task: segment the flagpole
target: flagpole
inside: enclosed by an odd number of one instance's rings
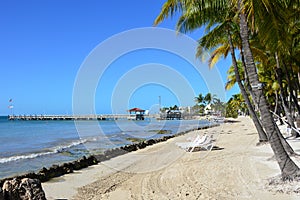
[[[10,102],[9,108],[11,112],[11,116],[13,117],[14,116],[13,107],[14,107],[12,103],[14,101],[11,99],[9,99],[9,104]]]

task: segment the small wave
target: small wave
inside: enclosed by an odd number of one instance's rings
[[[65,151],[65,150],[81,144],[83,144],[89,141],[86,139],[83,140],[77,141],[70,143],[72,144],[67,145],[63,146],[65,145],[58,146],[54,148],[52,152],[57,153]]]
[[[79,140],[81,141],[77,141],[70,143],[72,144],[64,145],[57,146],[51,149],[48,150],[50,151],[44,152],[35,153],[24,155],[18,155],[5,158],[0,158],[0,163],[6,163],[16,161],[18,160],[31,159],[39,157],[53,154],[58,153],[60,153],[66,151],[66,149],[72,148],[73,147],[84,143],[88,141],[86,140]]]

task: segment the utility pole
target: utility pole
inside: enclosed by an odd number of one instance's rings
[[[159,114],[161,111],[161,96],[158,96],[159,100]]]

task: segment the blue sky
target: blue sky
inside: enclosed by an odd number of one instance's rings
[[[103,1],[89,0],[85,1],[73,0],[39,0],[17,1],[0,1],[0,75],[0,115],[6,115],[10,113],[8,100],[13,98],[14,114],[72,114],[72,98],[74,83],[80,67],[91,51],[104,41],[116,34],[136,28],[151,27],[163,4],[164,0],[150,1],[131,0],[127,1]],[[185,61],[165,51],[151,50],[137,51],[121,57],[108,68],[106,75],[101,78],[95,96],[95,109],[97,113],[110,113],[113,92],[120,78],[129,71],[141,65],[151,63],[158,63],[166,65],[185,77],[190,83],[195,93],[204,93],[208,91],[191,67],[185,67]],[[145,109],[149,109],[158,103],[158,95],[162,100],[162,106],[170,106],[176,104],[188,105],[193,103],[193,99],[183,103],[169,87],[154,83],[142,85],[132,92],[130,98],[126,99],[127,107],[141,107]],[[217,68],[220,72],[224,81],[226,81],[226,72],[231,62],[224,61],[217,64]],[[157,27],[175,29],[176,19],[168,19]],[[200,30],[188,36],[197,39],[204,33]],[[239,90],[235,89],[226,93],[227,99]],[[156,76],[164,76],[158,72]],[[193,56],[195,52],[190,52]]]

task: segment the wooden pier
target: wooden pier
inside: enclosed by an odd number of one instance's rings
[[[135,115],[125,114],[105,114],[103,115],[12,115],[8,116],[8,119],[11,120],[37,120],[35,121],[42,120],[131,120],[136,119],[136,116]],[[153,116],[147,115],[149,116],[145,116],[145,118],[151,118],[155,117]]]

